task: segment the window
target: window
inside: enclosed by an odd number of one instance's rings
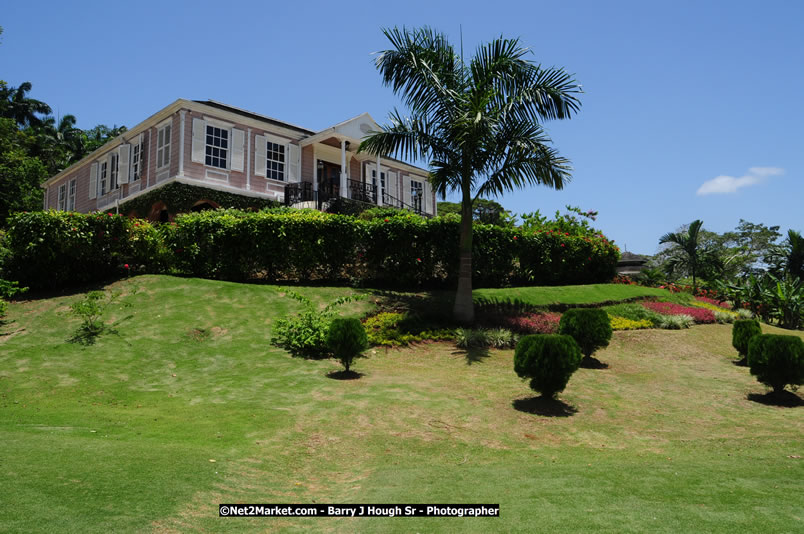
[[[416,212],[422,212],[423,196],[423,183],[419,181],[411,180],[411,202],[413,207]]]
[[[58,210],[63,211],[66,209],[66,203],[67,185],[66,183],[59,186],[58,191]]]
[[[157,168],[160,169],[169,166],[170,162],[171,127],[169,124],[158,130],[157,139]]]
[[[98,183],[98,196],[103,196],[108,192],[107,173],[108,169],[108,165],[106,161],[105,161],[100,164],[99,170]]]
[[[119,187],[118,180],[118,170],[119,154],[116,152],[111,155],[110,174],[110,185],[109,189],[114,190]]]
[[[68,190],[66,207],[67,211],[75,211],[76,189],[76,180],[74,179],[69,182]]]
[[[220,128],[209,124],[206,127],[206,140],[205,163],[206,165],[224,169],[227,169],[227,158],[229,150],[229,130]]]
[[[285,145],[267,141],[267,156],[266,177],[274,180],[285,181]]]
[[[132,171],[131,181],[136,181],[140,179],[141,153],[141,143],[133,145],[132,150],[132,154],[131,173]]]
[[[385,172],[381,172],[381,184],[384,191],[386,188],[386,174]],[[376,169],[373,169],[371,172],[372,179],[372,183],[375,187],[377,186],[376,175]]]

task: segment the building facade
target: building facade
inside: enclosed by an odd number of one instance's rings
[[[425,170],[397,160],[356,153],[362,137],[381,128],[367,113],[318,132],[213,101],[192,101],[179,99],[44,183],[44,208],[83,212],[125,210],[125,203],[173,182],[255,198],[279,201],[291,206],[324,209],[335,199],[342,198],[380,206],[391,206],[431,216],[436,214],[436,201]],[[156,202],[148,218],[157,219],[166,215]],[[197,205],[207,205],[200,191]]]

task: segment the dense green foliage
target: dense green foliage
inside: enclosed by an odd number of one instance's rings
[[[585,211],[576,206],[566,205],[564,214],[557,210],[553,219],[541,214],[539,210],[529,213],[525,213],[520,216],[522,220],[521,228],[523,232],[528,233],[538,231],[545,231],[588,237],[603,237],[602,231],[591,226],[590,220],[595,222],[598,212],[591,210]]]
[[[423,219],[409,214],[365,221],[346,216],[297,210],[285,213],[202,212],[180,216],[169,236],[169,246],[177,253],[176,265],[180,271],[199,276],[237,280],[260,276],[267,279],[301,279],[351,280],[356,283],[405,288],[428,286],[453,286],[458,276],[457,255],[459,224],[450,218]],[[605,282],[612,276],[618,257],[617,248],[600,238],[596,239],[548,234],[523,235],[515,229],[478,225],[475,234],[475,278],[479,285],[490,286],[518,283],[532,283],[542,285]]]
[[[732,331],[732,345],[737,350],[740,357],[740,363],[744,365],[747,364],[747,357],[750,340],[755,336],[762,334],[761,327],[758,320],[750,319],[743,320],[735,320]]]
[[[326,345],[333,354],[335,358],[339,360],[344,367],[347,374],[355,358],[359,358],[368,346],[368,342],[365,329],[360,321],[355,318],[336,318],[331,321],[326,340]]]
[[[3,245],[11,252],[4,266],[5,277],[36,288],[57,287],[94,281],[129,272],[123,265],[128,264],[131,272],[176,272],[195,276],[238,281],[255,278],[266,280],[327,280],[407,289],[425,286],[454,286],[458,276],[457,255],[459,223],[450,217],[427,219],[411,215],[369,220],[305,210],[276,210],[252,213],[234,210],[212,210],[179,216],[173,224],[154,226],[144,221],[107,214],[80,214],[50,211],[15,215],[12,219]],[[475,236],[475,279],[482,285],[532,284],[545,285],[605,282],[611,278],[618,258],[617,248],[603,239],[540,233],[525,236],[515,229],[478,225]]]
[[[445,341],[455,339],[455,331],[451,329],[434,329],[419,318],[408,313],[388,312],[382,312],[368,318],[364,321],[369,343],[375,345],[392,347],[403,346],[427,340]]]
[[[460,328],[456,330],[455,339],[458,348],[466,349],[477,348],[490,348],[505,349],[514,348],[519,340],[519,336],[511,331],[503,328],[485,329],[470,329]]]
[[[778,277],[768,272],[758,276],[751,276],[741,283],[731,284],[719,284],[719,290],[724,297],[732,301],[736,307],[743,306],[751,311],[765,322],[776,321],[782,328],[793,329],[800,328],[804,322],[804,281],[788,273],[784,276]]]
[[[514,357],[514,369],[518,376],[524,379],[530,379],[530,386],[534,391],[541,392],[544,397],[553,397],[559,392],[563,391],[571,376],[579,368],[582,358],[580,348],[571,336],[556,334],[535,334],[525,336],[520,339],[516,347]]]
[[[798,386],[804,383],[804,342],[800,337],[784,335],[762,334],[751,337],[748,350],[748,363],[751,374],[756,376],[758,381],[772,388],[775,393],[780,393],[786,385]]]
[[[513,227],[516,217],[497,202],[489,199],[477,198],[472,204],[472,215],[474,222],[491,225],[500,226]],[[461,213],[461,203],[443,201],[437,203],[437,212],[439,216],[452,215],[460,217]]]
[[[282,347],[295,356],[306,358],[322,358],[330,355],[327,338],[332,321],[337,317],[337,308],[359,298],[350,296],[340,297],[322,309],[318,308],[310,299],[299,293],[288,289],[282,289],[287,296],[301,303],[304,308],[296,317],[283,317],[277,320],[272,332],[271,343],[276,346]]]
[[[598,349],[608,346],[612,334],[612,330],[609,317],[605,310],[593,308],[572,308],[563,313],[559,326],[559,334],[571,336],[578,344],[585,358],[589,358]]]
[[[33,288],[57,288],[125,276],[134,272],[163,272],[170,264],[170,254],[164,249],[162,232],[146,221],[129,219],[122,216],[110,214],[84,214],[54,211],[19,213],[10,218],[4,242],[10,253],[3,263],[3,277]]]

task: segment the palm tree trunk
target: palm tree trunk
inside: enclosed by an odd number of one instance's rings
[[[474,310],[472,296],[472,209],[471,191],[469,187],[464,187],[461,212],[459,277],[453,311],[454,320],[462,324],[470,324],[474,322]]]

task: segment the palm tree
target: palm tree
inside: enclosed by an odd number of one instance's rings
[[[668,233],[661,237],[659,243],[673,245],[674,250],[667,264],[668,275],[681,271],[690,273],[693,279],[693,293],[697,292],[697,276],[707,268],[715,267],[719,259],[702,245],[700,240],[703,221],[696,220],[688,225],[687,231]]]
[[[30,126],[38,126],[42,124],[42,119],[38,118],[38,114],[47,115],[51,113],[51,108],[44,102],[27,97],[27,93],[33,88],[31,82],[24,82],[19,87],[15,88],[4,85],[0,88],[0,109],[2,109],[2,116],[14,119],[21,127]]]
[[[799,232],[789,229],[788,233],[786,261],[787,271],[792,277],[804,280],[804,239]]]
[[[476,198],[495,196],[529,185],[542,184],[559,190],[570,180],[570,162],[548,146],[550,142],[540,123],[546,120],[568,118],[581,107],[576,95],[581,89],[563,69],[541,67],[525,59],[528,49],[520,46],[518,39],[500,38],[479,47],[468,63],[457,55],[445,36],[429,28],[411,30],[394,28],[382,30],[394,48],[377,54],[376,65],[386,86],[390,86],[410,109],[410,117],[403,117],[395,108],[390,115],[391,124],[384,127],[382,132],[374,132],[361,143],[359,150],[375,155],[392,154],[414,160],[428,160],[431,171],[430,178],[434,191],[444,198],[448,192],[461,192],[460,257],[459,278],[453,313],[457,321],[468,324],[474,320],[472,293],[472,207]]]

